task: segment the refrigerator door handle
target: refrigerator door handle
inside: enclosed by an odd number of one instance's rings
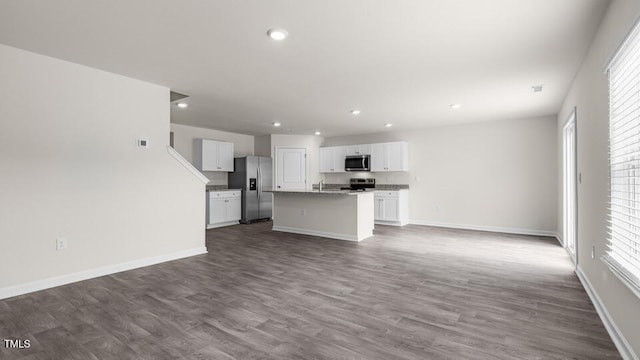
[[[257,195],[259,200],[261,196],[262,187],[261,182],[261,174],[260,165],[258,165],[257,172]]]

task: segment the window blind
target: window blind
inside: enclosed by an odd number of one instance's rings
[[[609,81],[609,147],[610,185],[608,231],[608,249],[603,258],[610,268],[640,295],[640,28],[636,25],[624,42],[608,67]]]

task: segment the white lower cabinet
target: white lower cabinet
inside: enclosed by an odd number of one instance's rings
[[[207,197],[207,229],[218,227],[238,224],[241,217],[241,191],[209,191]]]
[[[404,190],[386,191],[375,191],[374,196],[374,220],[376,224],[403,226],[409,223],[408,190],[402,189]]]

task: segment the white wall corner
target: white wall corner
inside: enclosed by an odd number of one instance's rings
[[[557,232],[556,231],[554,236],[558,241],[561,246],[564,247],[564,244],[561,236],[560,233]]]
[[[640,360],[633,350],[633,349],[615,323],[594,288],[593,288],[586,275],[579,265],[576,270],[576,273],[583,286],[592,302],[606,329],[624,360]]]

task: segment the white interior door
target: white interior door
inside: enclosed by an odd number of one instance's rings
[[[276,188],[280,190],[302,190],[306,189],[306,148],[276,147]]]
[[[575,112],[574,110],[563,130],[563,211],[564,215],[563,228],[563,242],[574,261],[577,263],[576,251],[577,207],[577,179],[576,175],[577,171],[576,162],[576,133]]]

